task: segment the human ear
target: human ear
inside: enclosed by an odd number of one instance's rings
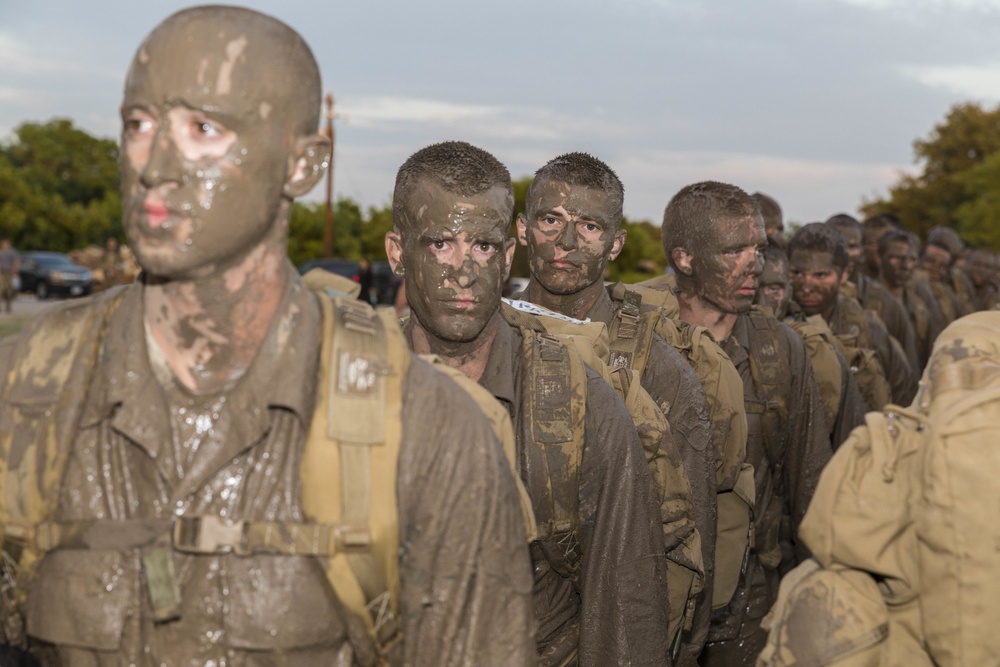
[[[506,282],[509,278],[511,268],[516,248],[515,239],[511,238],[505,242],[506,246],[504,251],[506,256],[506,261],[504,273],[504,281]],[[520,231],[519,236],[520,238]]]
[[[402,256],[402,243],[400,235],[395,231],[386,232],[385,239],[385,248],[388,261],[395,275],[401,277],[405,274],[401,258]]]
[[[681,247],[676,247],[671,252],[671,258],[676,270],[685,275],[689,276],[693,274],[693,270],[692,265],[693,255],[685,249]]]
[[[620,229],[615,232],[611,250],[608,257],[609,261],[615,260],[622,250],[627,237],[627,230],[623,229]]]
[[[527,246],[527,222],[524,214],[520,213],[516,219],[517,240],[521,246]]]
[[[296,148],[294,153],[290,158],[289,174],[283,189],[284,194],[290,198],[299,197],[309,192],[318,182],[329,168],[331,159],[331,143],[329,137],[322,134],[316,134],[306,137],[300,137],[296,142]]]

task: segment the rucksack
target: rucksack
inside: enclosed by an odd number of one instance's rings
[[[878,583],[886,608],[889,627],[888,648],[891,664],[973,665],[993,664],[1000,653],[1000,637],[995,631],[1000,590],[1000,564],[995,517],[990,510],[1000,472],[1000,451],[992,446],[1000,424],[1000,357],[995,339],[1000,313],[982,313],[956,321],[939,339],[912,410],[891,406],[884,411],[868,413],[865,425],[856,429],[828,464],[800,529],[800,536],[823,568],[844,567],[866,573]]]
[[[693,326],[678,319],[679,307],[674,293],[669,289],[653,288],[651,284],[670,286],[674,276],[666,275],[639,285],[616,285],[612,287],[612,296],[627,290],[638,295],[642,305],[659,307],[663,316],[656,320],[655,332],[682,355],[692,367],[702,384],[708,402],[713,441],[716,448],[716,482],[718,493],[716,548],[716,566],[712,592],[712,609],[719,609],[728,605],[744,573],[748,556],[755,543],[752,515],[755,503],[755,490],[752,465],[745,463],[747,428],[742,379],[729,358],[704,327]]]
[[[840,402],[843,389],[843,378],[838,353],[839,348],[832,332],[820,315],[791,317],[783,321],[798,334],[805,344],[824,406],[827,425],[832,431],[840,409]]]
[[[613,387],[622,399],[636,427],[660,501],[660,509],[667,554],[669,633],[676,649],[682,629],[690,629],[694,611],[693,601],[704,586],[704,574],[700,538],[690,519],[690,483],[680,461],[666,455],[661,448],[664,438],[669,443],[670,429],[662,410],[642,387],[637,376],[630,368],[623,366],[610,366],[607,362],[611,353],[606,326],[602,323],[577,320],[527,302],[503,300],[501,314],[507,323],[519,329],[525,338],[542,335],[554,338],[573,350],[580,359]],[[582,432],[578,447],[582,450]]]
[[[854,377],[868,410],[880,410],[892,402],[891,389],[881,362],[871,344],[869,337],[866,313],[857,302],[849,299],[841,298],[838,304],[843,321],[847,324],[848,330],[841,333],[834,332],[834,340]]]
[[[207,554],[228,548],[240,553],[262,552],[326,558],[328,579],[338,598],[364,625],[368,639],[350,637],[361,665],[383,665],[402,637],[399,617],[398,520],[396,505],[396,472],[402,428],[402,387],[410,362],[410,352],[390,311],[376,311],[354,299],[328,293],[329,279],[305,282],[318,294],[322,313],[321,377],[317,385],[316,406],[302,454],[301,485],[302,523],[253,521],[233,523],[216,516],[187,516],[164,522],[163,530],[174,549]],[[25,641],[20,612],[37,565],[47,551],[63,547],[102,548],[88,533],[94,525],[114,523],[104,520],[57,522],[47,520],[55,508],[82,401],[96,364],[106,324],[125,291],[117,288],[48,316],[29,325],[19,342],[3,400],[3,423],[12,426],[0,435],[0,479],[4,479],[4,493],[0,495],[0,524],[6,580],[0,583],[4,634],[11,645]],[[64,363],[46,366],[49,352],[68,349]],[[507,451],[514,451],[510,429],[499,433]],[[36,433],[25,451],[14,451],[11,444],[26,442],[26,433]],[[357,415],[355,420],[333,418],[345,414]],[[525,513],[526,494],[520,489]]]

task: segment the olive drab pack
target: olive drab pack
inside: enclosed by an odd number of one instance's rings
[[[786,319],[785,323],[795,331],[805,343],[806,351],[811,363],[823,403],[827,425],[832,429],[836,421],[840,408],[840,402],[843,389],[843,376],[838,354],[839,349],[834,335],[820,315],[807,316],[802,315]]]
[[[1000,430],[1000,350],[995,332],[1000,325],[1000,313],[980,313],[957,321],[940,336],[916,401],[910,410],[894,406],[867,415],[865,425],[856,429],[827,465],[799,533],[819,564],[826,569],[849,569],[871,577],[880,590],[888,625],[883,664],[895,667],[906,665],[993,665],[1000,654],[1000,638],[994,629],[1000,617],[996,601],[1000,593],[1000,558],[996,517],[987,509],[995,504],[1000,454],[993,445]],[[774,620],[790,619],[789,611],[775,607]],[[834,664],[806,658],[801,664]],[[781,632],[780,623],[771,632]]]
[[[624,367],[611,367],[607,363],[611,351],[604,323],[576,320],[527,302],[503,300],[501,312],[506,322],[521,331],[525,341],[548,337],[573,350],[573,354],[610,384],[621,397],[635,424],[659,498],[667,558],[669,633],[678,648],[682,629],[690,628],[694,611],[693,601],[704,585],[704,574],[700,538],[691,521],[690,483],[680,461],[667,456],[661,448],[670,437],[669,425],[661,409],[643,388],[631,370]],[[582,432],[577,447],[582,452]],[[532,361],[532,368],[538,367],[538,359]],[[524,349],[524,358],[528,359],[529,349]],[[544,532],[540,521],[539,532]]]
[[[716,449],[716,482],[718,494],[715,576],[712,591],[712,608],[719,609],[728,605],[742,577],[750,549],[754,546],[753,514],[755,502],[755,492],[752,466],[745,462],[746,452],[747,426],[742,379],[729,358],[704,327],[693,326],[678,319],[679,305],[671,289],[659,289],[653,285],[668,287],[673,284],[673,276],[665,275],[639,285],[612,286],[612,296],[626,289],[640,296],[642,305],[660,308],[663,316],[657,320],[655,332],[682,355],[692,367],[702,384],[708,403],[713,442]]]
[[[169,556],[170,549],[190,553],[275,554],[326,558],[328,580],[340,600],[363,624],[368,636],[350,638],[360,665],[385,665],[402,637],[398,612],[399,588],[396,474],[402,427],[402,387],[410,362],[410,352],[391,312],[376,311],[352,298],[331,295],[322,281],[308,281],[321,303],[323,336],[316,406],[302,455],[301,500],[305,522],[230,521],[218,516],[186,516],[162,520],[139,520],[145,528],[145,541],[125,544],[114,538],[116,520],[51,522],[84,397],[99,356],[103,330],[124,290],[116,289],[34,320],[20,337],[6,385],[0,420],[7,427],[0,435],[0,478],[5,486],[0,497],[0,528],[3,532],[4,581],[0,585],[0,601],[7,643],[23,646],[25,638],[20,616],[35,569],[46,552],[62,548],[129,549],[157,546],[151,553]],[[169,603],[179,604],[179,589],[156,585],[158,578],[147,571],[148,591],[155,613],[170,614]],[[347,413],[365,417],[346,421],[335,416]],[[60,351],[58,364],[48,364],[52,351]],[[30,443],[25,451],[13,451],[14,443]],[[156,567],[153,560],[143,557],[144,568]]]
[[[841,333],[835,333],[834,339],[851,372],[854,377],[868,410],[879,410],[892,402],[891,389],[882,365],[869,340],[868,325],[865,312],[856,301],[842,298],[838,303],[842,319],[847,325],[848,331]]]

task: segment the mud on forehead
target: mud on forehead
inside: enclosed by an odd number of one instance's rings
[[[415,236],[432,227],[441,230],[446,229],[456,234],[460,231],[470,232],[474,228],[481,234],[487,233],[501,240],[506,238],[512,213],[512,202],[508,191],[498,184],[474,195],[465,195],[453,192],[431,177],[421,177],[409,188],[399,209],[402,214],[394,218],[394,224],[404,236]]]
[[[170,102],[182,102],[196,107],[205,106],[209,108],[217,101],[231,108],[232,100],[243,100],[252,107],[246,110],[266,118],[272,111],[298,107],[296,114],[303,117],[304,132],[314,132],[318,124],[320,82],[318,68],[309,47],[294,30],[274,18],[245,9],[226,7],[205,7],[182,11],[163,22],[142,43],[133,60],[125,84],[126,99],[131,94],[146,92],[153,86],[177,96]]]

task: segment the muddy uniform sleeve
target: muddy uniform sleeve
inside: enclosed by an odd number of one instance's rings
[[[579,650],[579,667],[606,667],[612,665],[666,665],[668,660],[666,631],[668,619],[664,575],[664,562],[657,496],[631,419],[614,390],[588,368],[588,390],[585,426],[585,441],[580,474],[580,536],[582,559],[579,580],[581,602]]]
[[[796,561],[800,562],[808,556],[808,552],[797,538],[798,528],[815,491],[821,472],[832,455],[832,451],[821,399],[804,343],[795,332],[782,323],[781,329],[786,345],[790,370],[789,437],[786,458],[783,467],[783,484],[788,491],[786,495],[791,523],[791,533]]]
[[[918,379],[907,359],[905,354],[898,342],[893,339],[883,325],[872,318],[867,316],[871,344],[881,362],[891,389],[893,403],[903,406],[908,406],[916,394]]]
[[[920,363],[915,331],[905,308],[900,301],[891,294],[885,293],[883,312],[879,314],[883,317],[886,328],[899,343],[911,368],[917,368]]]
[[[407,381],[403,418],[404,437],[399,466],[398,496],[400,512],[401,606],[404,620],[405,664],[419,667],[536,665],[531,600],[532,574],[521,508],[510,469],[488,423],[471,398],[447,378],[415,359]]]
[[[667,406],[665,412],[691,486],[694,523],[700,537],[705,575],[705,590],[710,592],[714,565],[717,504],[716,499],[715,456],[707,399],[697,375],[680,353],[658,336],[654,336],[651,350],[642,379],[642,384],[658,404]],[[701,605],[686,643],[686,650],[693,655],[697,655],[707,636],[711,605]]]

